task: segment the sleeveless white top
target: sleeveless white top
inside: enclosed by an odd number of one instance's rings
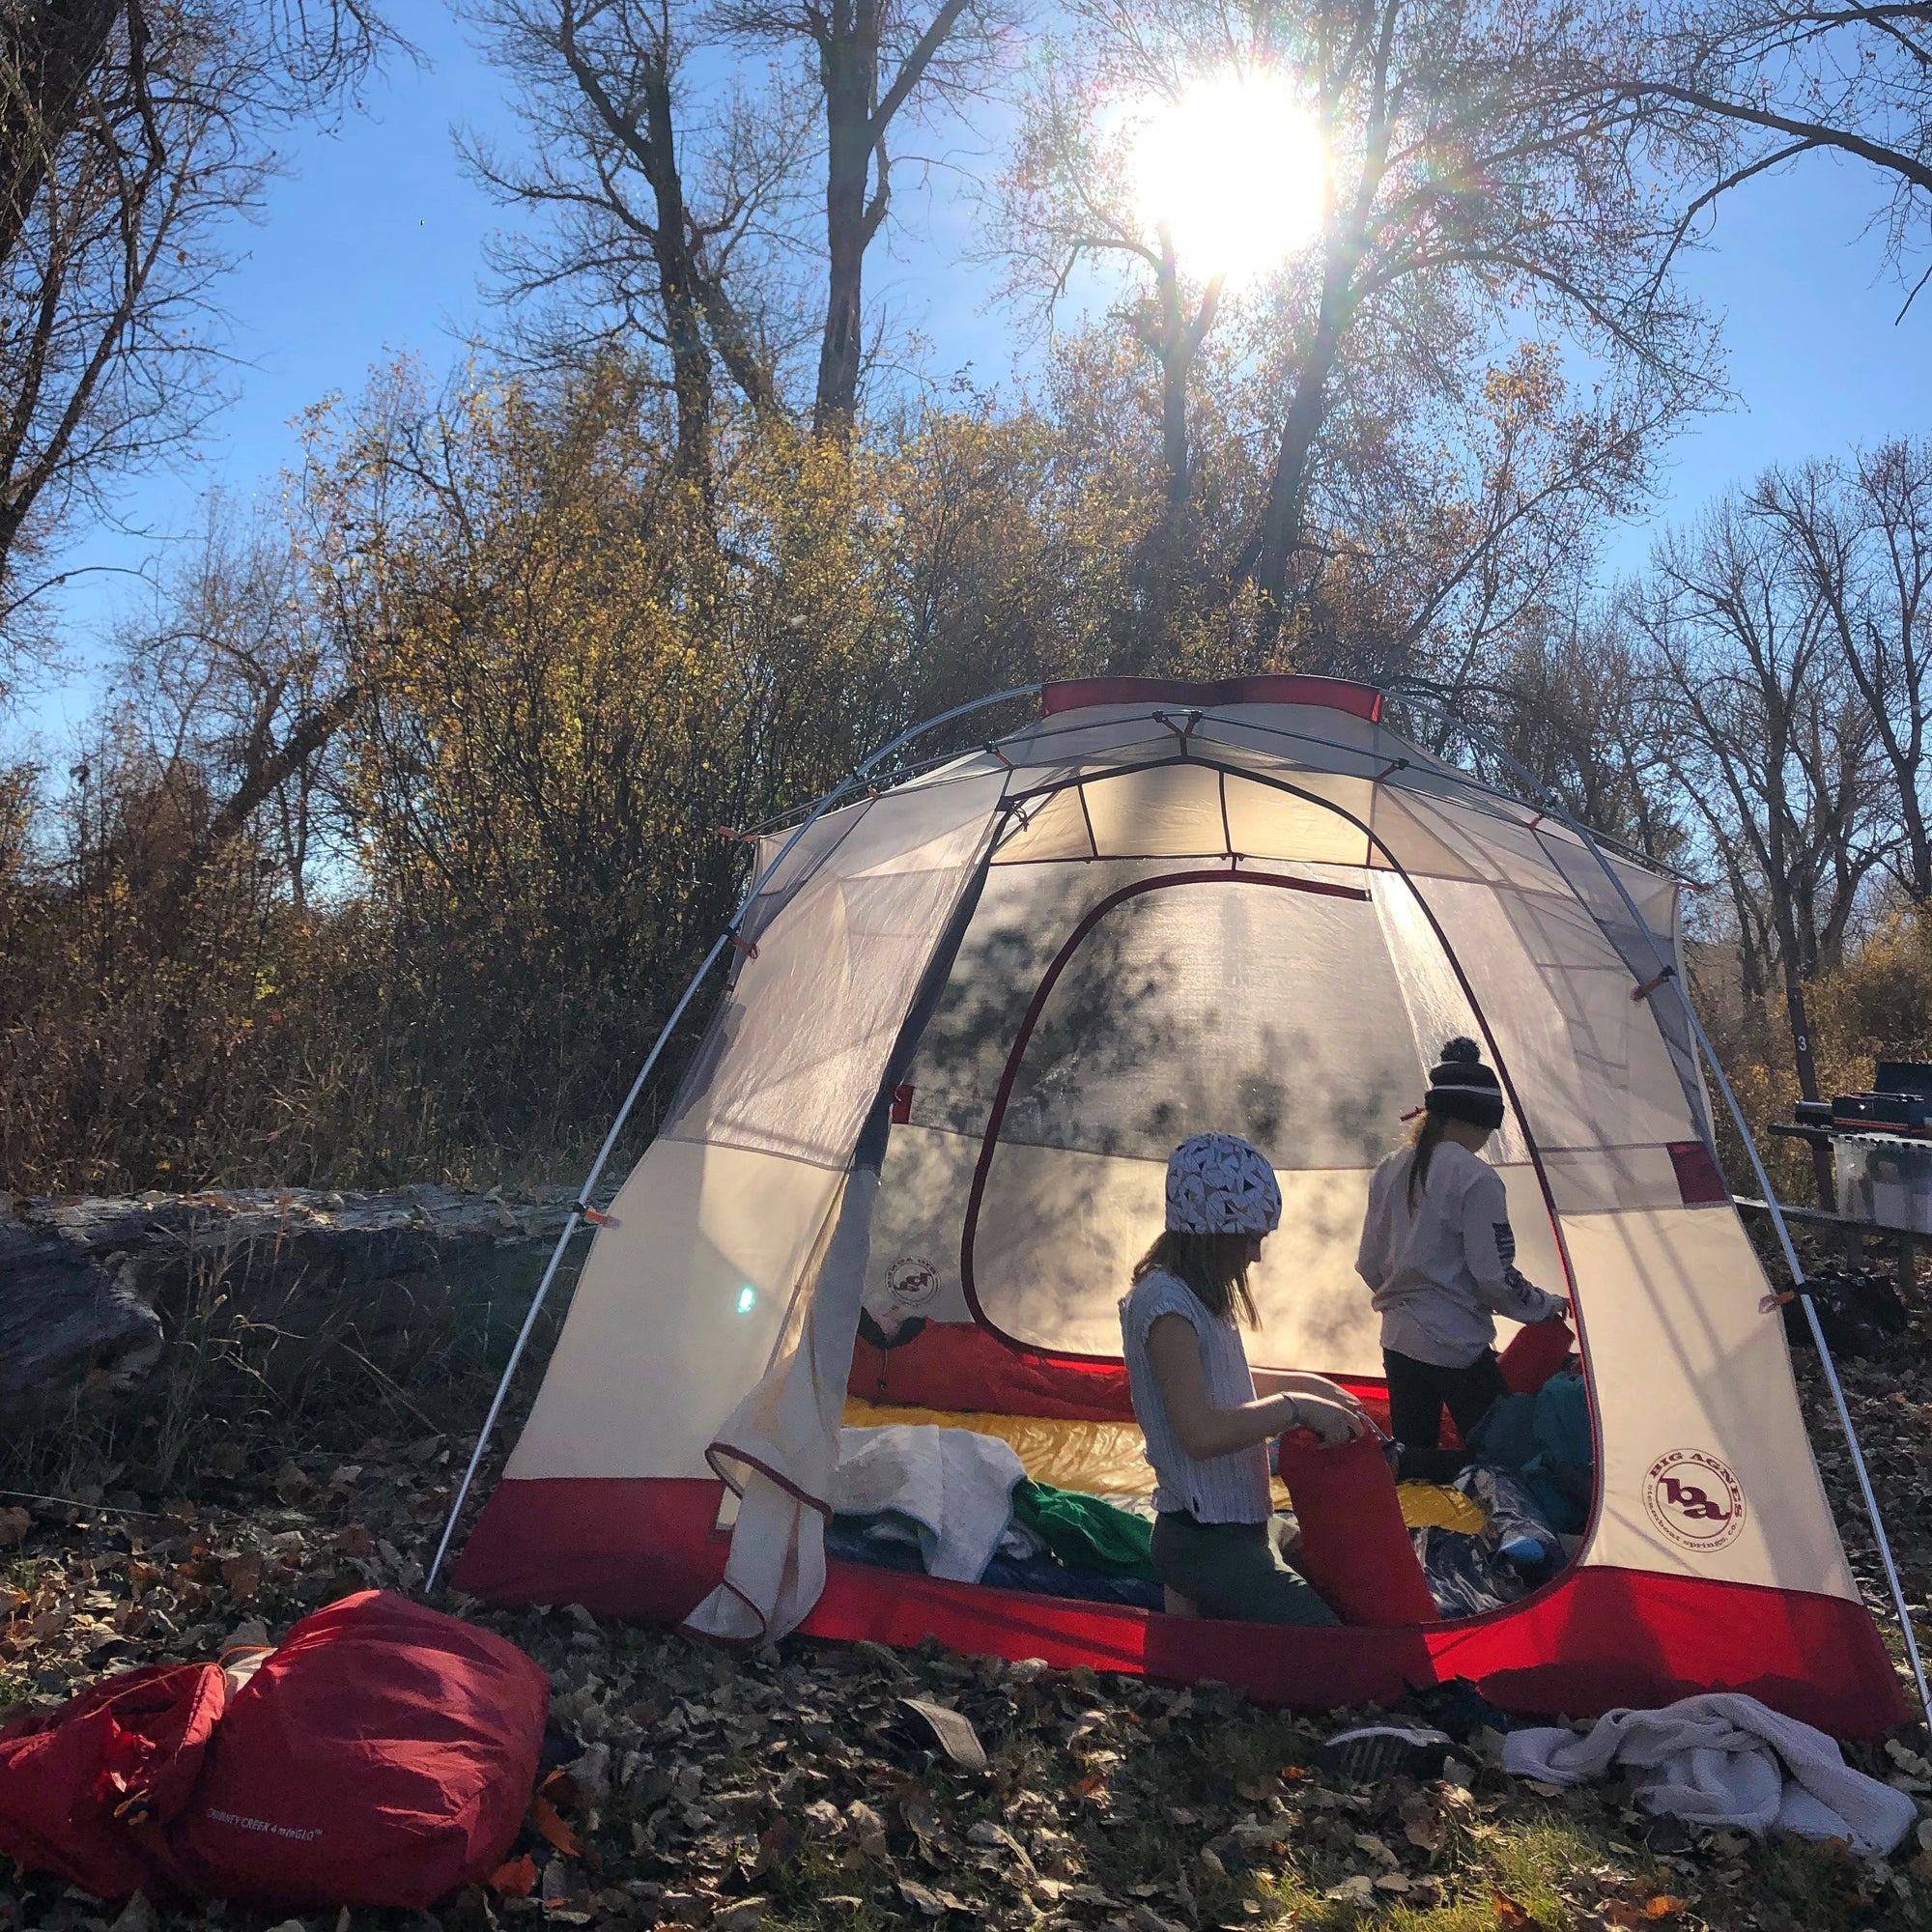
[[[1158,1269],[1142,1278],[1119,1303],[1124,1353],[1134,1412],[1146,1437],[1146,1456],[1156,1477],[1152,1505],[1160,1512],[1186,1511],[1205,1523],[1265,1522],[1273,1513],[1265,1444],[1202,1461],[1186,1455],[1173,1430],[1147,1350],[1148,1334],[1155,1320],[1174,1314],[1195,1329],[1209,1404],[1218,1408],[1233,1408],[1255,1399],[1256,1392],[1238,1326],[1233,1319],[1216,1318],[1181,1280]]]

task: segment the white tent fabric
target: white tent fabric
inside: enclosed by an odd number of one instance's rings
[[[690,1619],[703,1632],[746,1639],[793,1630],[817,1600],[840,1413],[862,1299],[908,1259],[931,1271],[930,1321],[979,1323],[1032,1349],[1117,1357],[1115,1302],[1133,1258],[1160,1227],[1161,1164],[1176,1140],[1210,1126],[1248,1133],[1278,1165],[1286,1212],[1258,1274],[1258,1362],[1375,1375],[1376,1325],[1351,1266],[1368,1180],[1447,1035],[1476,1033],[1509,1083],[1511,1122],[1492,1152],[1505,1178],[1526,1273],[1575,1297],[1598,1426],[1600,1503],[1578,1563],[1858,1597],[1806,1444],[1779,1323],[1759,1310],[1766,1284],[1733,1208],[1686,1188],[1683,1160],[1709,1159],[1709,1108],[1673,1002],[1643,988],[1678,957],[1673,882],[1612,859],[1644,922],[1635,926],[1594,856],[1568,831],[1451,773],[1365,715],[1318,703],[1239,703],[1181,713],[1132,700],[1068,710],[818,821],[753,904],[731,985],[661,1133],[619,1195],[594,1247],[507,1480],[724,1476],[740,1496],[724,1581]],[[1673,1520],[1658,1486],[1680,1456],[1727,1488],[1721,1535]],[[895,1112],[882,1151],[863,1144],[890,1094]]]

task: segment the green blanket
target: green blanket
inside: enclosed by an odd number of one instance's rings
[[[1053,1555],[1069,1569],[1105,1575],[1131,1576],[1157,1582],[1151,1561],[1151,1523],[1094,1496],[1022,1479],[1011,1493],[1012,1517],[1041,1539]]]

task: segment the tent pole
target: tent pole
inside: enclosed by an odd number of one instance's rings
[[[1850,1450],[1866,1513],[1879,1552],[1927,1726],[1932,1729],[1932,1700],[1906,1599],[1848,1404],[1780,1205],[1764,1167],[1755,1139],[1673,960],[1665,960],[1658,951],[1659,966],[1676,994],[1704,1059],[1716,1080],[1740,1137],[1766,1204],[1830,1387],[1840,1427]],[[1595,858],[1638,930],[1649,936],[1651,929],[1588,827],[1576,818],[1553,792],[1545,790],[1545,809],[1572,830]],[[1488,748],[1534,789],[1540,786],[1535,778],[1483,732]],[[1429,699],[1465,730],[1471,728],[1437,700]]]
[[[527,1311],[489,1407],[456,1494],[423,1589],[426,1596],[433,1591],[462,1510],[512,1380],[556,1271],[584,1212],[612,1147],[664,1047],[689,1005],[736,930],[737,919],[716,941],[664,1026],[616,1116],[571,1209]]]
[[[524,1321],[475,1442],[423,1587],[425,1597],[434,1590],[463,1509],[513,1378],[564,1253],[581,1221],[589,1216],[590,1196],[647,1079],[692,1000],[726,947],[733,941],[757,895],[811,827],[840,799],[857,788],[880,763],[916,737],[956,718],[1006,701],[1038,695],[1042,685],[1018,687],[958,705],[900,732],[863,760],[847,779],[820,797],[748,890],[732,919],[710,949],[665,1023],[609,1129],[559,1236]]]

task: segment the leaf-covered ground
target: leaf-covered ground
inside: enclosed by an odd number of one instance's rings
[[[748,1657],[564,1610],[510,1614],[468,1604],[465,1612],[524,1645],[553,1675],[555,1775],[497,1886],[450,1900],[435,1917],[450,1932],[566,1926],[934,1928],[934,1932],[1195,1932],[1370,1923],[1397,1932],[1700,1926],[1818,1932],[1932,1923],[1932,1854],[1912,1838],[1889,1861],[1858,1860],[1838,1848],[1722,1833],[1697,1841],[1635,1809],[1622,1784],[1552,1796],[1505,1776],[1477,1740],[1451,1762],[1449,1778],[1353,1784],[1312,1768],[1321,1741],[1363,1714],[1298,1715],[1257,1709],[1216,1686],[1180,1690],[1023,1663],[792,1642]],[[417,1589],[466,1446],[440,1435],[307,1451],[259,1435],[214,1446],[181,1496],[149,1496],[123,1471],[60,1502],[0,1496],[0,1703],[52,1703],[99,1673],[143,1662],[208,1656],[252,1622],[274,1637],[304,1610],[364,1585]],[[1889,1359],[1844,1372],[1918,1607],[1932,1577],[1932,1344],[1917,1326]],[[283,1916],[236,1907],[105,1906],[47,1878],[20,1878],[0,1862],[0,1931],[207,1924],[261,1932]],[[1800,1363],[1823,1467],[1861,1577],[1879,1582],[1849,1470],[1815,1369]],[[983,1770],[955,1766],[902,1699],[948,1704],[969,1719],[985,1749]],[[1932,1770],[1902,1742],[1853,1757],[1919,1795],[1932,1843]],[[355,1914],[355,1921],[430,1929],[422,1916]]]

